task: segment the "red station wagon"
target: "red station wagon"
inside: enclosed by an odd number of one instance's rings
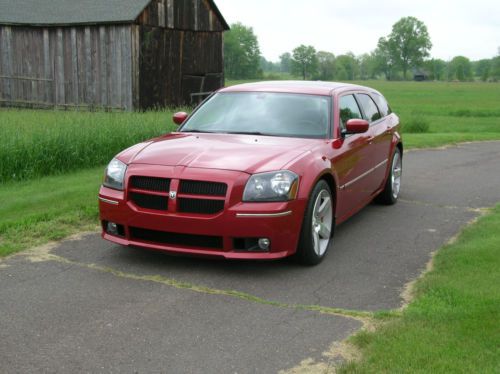
[[[384,97],[374,89],[342,83],[281,81],[238,85],[222,89],[212,95],[191,114],[176,113],[173,121],[180,125],[178,131],[135,145],[117,155],[107,167],[104,182],[99,193],[100,216],[104,238],[118,244],[191,255],[216,256],[232,259],[275,259],[293,255],[304,264],[317,264],[323,259],[331,245],[335,225],[344,221],[376,198],[386,204],[394,204],[398,198],[401,183],[403,147],[398,116],[392,112]]]

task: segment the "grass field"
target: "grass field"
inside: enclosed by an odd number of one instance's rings
[[[0,183],[15,180],[22,180],[47,175],[63,173],[105,164],[119,151],[141,141],[170,131],[175,128],[171,119],[172,111],[163,111],[139,113],[121,113],[89,112],[0,109]]]
[[[346,364],[339,372],[344,373],[500,373],[500,285],[500,238],[498,234],[500,226],[500,205],[494,209],[492,213],[464,231],[456,242],[441,249],[434,258],[433,270],[416,283],[416,298],[400,316],[390,317],[390,312],[381,320],[386,322],[374,333],[360,332],[351,339],[362,350],[363,358],[360,362]]]

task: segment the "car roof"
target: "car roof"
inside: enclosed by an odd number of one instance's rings
[[[363,86],[338,82],[308,81],[264,81],[262,82],[248,83],[231,86],[222,89],[218,92],[267,92],[298,93],[318,95],[331,95],[334,91],[350,89],[357,90],[366,90],[376,92],[376,90]]]

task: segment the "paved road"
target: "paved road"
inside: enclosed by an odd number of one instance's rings
[[[321,265],[310,268],[300,267],[289,261],[266,263],[232,262],[175,257],[117,246],[101,240],[97,234],[89,234],[51,249],[46,248],[12,257],[0,263],[0,373],[33,372],[64,372],[271,373],[297,366],[305,359],[324,366],[334,363],[338,358],[325,354],[334,343],[342,340],[362,326],[362,320],[351,318],[330,308],[367,311],[400,307],[402,287],[424,269],[431,252],[458,233],[461,227],[479,214],[478,208],[490,207],[500,200],[500,142],[488,142],[463,145],[449,149],[408,152],[405,156],[405,172],[401,199],[396,206],[389,207],[372,204],[337,229],[333,250]],[[323,306],[323,314],[315,306]]]

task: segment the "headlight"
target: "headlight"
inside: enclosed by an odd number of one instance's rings
[[[296,196],[298,185],[298,176],[294,173],[286,170],[282,171],[257,174],[250,177],[246,185],[243,196],[243,201],[248,202],[261,202],[284,201],[293,200]]]
[[[105,176],[103,184],[104,186],[119,190],[123,190],[123,183],[124,177],[127,167],[127,165],[117,159],[113,159],[109,164],[106,169]]]

